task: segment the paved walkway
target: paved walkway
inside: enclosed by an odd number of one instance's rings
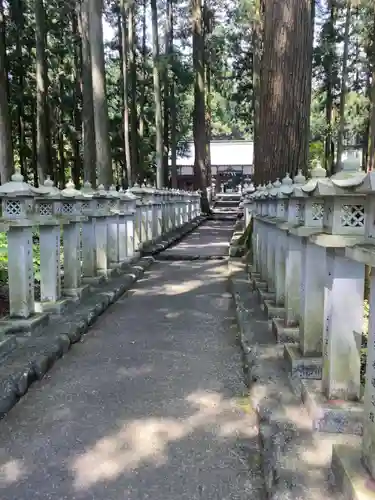
[[[161,262],[154,264],[132,291],[111,307],[98,321],[80,343],[55,365],[42,382],[33,385],[28,393],[0,424],[0,499],[5,500],[41,499],[158,500],[239,500],[263,498],[255,417],[248,407],[241,369],[241,358],[236,342],[230,296],[227,291],[227,267],[224,261],[196,261],[192,262]],[[181,243],[176,249],[196,247],[198,233],[199,253],[208,252],[215,237],[214,252],[226,253],[231,228],[222,223],[208,223]]]

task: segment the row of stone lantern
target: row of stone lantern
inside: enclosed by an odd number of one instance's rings
[[[39,228],[40,264],[40,287],[42,310],[59,309],[68,297],[80,297],[88,287],[110,276],[112,272],[137,257],[145,244],[149,244],[161,238],[166,233],[180,227],[200,214],[198,193],[177,192],[169,190],[157,190],[149,186],[136,186],[125,192],[112,186],[107,192],[102,185],[95,191],[87,181],[80,190],[75,189],[73,182],[69,180],[64,190],[57,189],[49,177],[42,186],[36,188],[25,182],[22,175],[16,172],[8,183],[0,186],[0,196],[2,200],[2,222],[7,227],[10,318],[29,318],[36,310],[34,295],[33,243],[33,228]],[[60,251],[61,229],[63,227],[63,249],[64,255],[63,278],[63,290],[61,284],[61,260]]]
[[[289,175],[279,181],[258,187],[246,200],[254,220],[253,233],[253,268],[252,277],[268,314],[278,341],[285,342],[284,353],[293,385],[301,394],[308,407],[317,430],[330,432],[363,433],[363,462],[375,480],[375,258],[375,174],[361,171],[355,158],[351,157],[343,165],[343,170],[329,178],[320,164],[315,164],[308,180],[300,173],[292,180]],[[364,316],[365,265],[371,267],[368,348],[365,391],[361,386],[360,375],[360,353]],[[345,448],[334,452],[336,462],[345,463]]]

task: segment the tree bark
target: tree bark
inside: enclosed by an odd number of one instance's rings
[[[145,171],[145,156],[144,147],[145,125],[146,125],[145,118],[145,104],[146,82],[147,53],[147,47],[146,43],[147,39],[147,35],[146,31],[147,25],[146,13],[147,9],[147,0],[143,0],[142,9],[142,47],[141,51],[142,69],[140,73],[140,84],[139,113],[138,143],[139,147],[139,161],[138,166],[139,174]]]
[[[152,42],[153,64],[153,77],[154,87],[155,109],[156,144],[156,183],[158,188],[164,187],[163,164],[163,134],[162,115],[161,96],[160,73],[159,48],[158,27],[158,17],[156,0],[151,0],[152,20]]]
[[[95,130],[94,115],[93,98],[92,75],[91,54],[89,36],[89,4],[90,0],[79,0],[80,11],[78,16],[79,26],[79,30],[81,38],[82,56],[81,84],[82,100],[82,131],[83,153],[83,174],[84,182],[90,182],[94,189],[96,186],[96,153]]]
[[[128,37],[129,59],[130,93],[131,96],[129,105],[130,119],[130,143],[132,167],[132,180],[134,183],[137,173],[139,176],[138,159],[138,129],[137,106],[137,78],[136,55],[136,39],[135,16],[135,1],[131,0],[130,3],[128,13]]]
[[[192,0],[192,24],[193,46],[193,65],[195,81],[194,82],[194,99],[193,122],[193,131],[195,152],[194,167],[194,188],[201,190],[201,204],[203,212],[209,212],[209,207],[207,197],[207,190],[205,166],[206,143],[205,102],[204,62],[204,50],[203,21],[202,4],[201,0]]]
[[[368,130],[368,137],[367,160],[367,170],[371,171],[375,169],[375,38],[369,42],[367,50],[367,55],[369,66],[369,72],[371,75],[371,82],[369,91],[370,103],[369,125]],[[373,7],[372,17],[373,17],[372,27],[372,31],[375,36],[375,7]]]
[[[310,124],[313,30],[311,0],[270,0],[262,4],[264,24],[263,29],[263,49],[260,80],[260,95],[258,145],[255,157],[255,181],[259,183],[283,177],[287,171],[294,175],[301,169],[306,172],[308,167]]]
[[[132,158],[130,146],[129,114],[129,96],[128,67],[128,35],[127,31],[128,7],[126,0],[120,0],[121,33],[121,50],[122,68],[123,90],[123,121],[124,141],[124,145],[128,186],[131,187],[133,179],[132,164]]]
[[[345,108],[347,91],[348,69],[349,36],[350,31],[351,11],[351,0],[347,0],[346,5],[345,27],[344,32],[344,45],[343,50],[342,73],[340,97],[339,116],[339,124],[337,140],[337,155],[336,170],[341,170],[341,160],[344,147],[343,140],[344,142],[345,124]]]
[[[37,106],[36,141],[38,181],[42,185],[49,172],[49,146],[48,141],[49,115],[47,107],[48,105],[47,101],[48,83],[46,78],[47,72],[47,60],[45,52],[45,39],[46,35],[45,28],[45,13],[43,0],[35,0],[35,18],[36,26],[35,30],[36,38],[36,99]]]
[[[82,65],[82,58],[81,41],[78,32],[78,22],[76,10],[72,10],[72,33],[73,37],[76,42],[74,49],[73,62],[74,60],[74,87],[73,96],[74,100],[73,105],[73,111],[74,133],[72,139],[73,160],[72,177],[77,188],[80,187],[82,164],[80,149],[82,122],[80,109],[80,105],[82,98],[80,76],[80,69]]]
[[[17,92],[16,96],[17,100],[17,131],[19,164],[22,175],[26,178],[27,176],[27,172],[25,158],[25,137],[24,94],[24,88],[25,72],[23,64],[22,47],[22,34],[24,31],[24,18],[23,5],[20,0],[16,0],[10,4],[12,19],[16,27],[15,54],[18,66],[17,71]]]
[[[8,105],[8,95],[7,91],[8,85],[8,79],[6,58],[5,35],[5,24],[3,10],[3,5],[2,0],[0,2],[0,179],[2,184],[9,181],[13,171],[13,154],[10,117]]]
[[[176,101],[175,88],[176,84],[173,64],[175,55],[174,52],[174,31],[173,27],[174,17],[174,10],[173,8],[174,4],[173,0],[169,0],[171,1],[170,16],[171,34],[170,45],[170,53],[172,68],[171,74],[170,91],[170,107],[171,129],[170,143],[171,157],[171,182],[172,188],[177,189],[178,187],[177,156],[176,132],[177,124],[177,112]]]
[[[326,56],[326,63],[325,67],[326,77],[326,96],[325,113],[326,124],[325,147],[325,168],[329,176],[333,171],[332,138],[332,123],[333,101],[334,98],[333,93],[333,88],[334,84],[333,79],[333,63],[335,56],[335,48],[336,44],[335,35],[335,25],[336,13],[335,0],[330,0],[329,5],[330,9],[330,13],[328,35],[328,52]]]
[[[165,53],[164,51],[165,58],[165,62],[163,78],[163,88],[164,92],[163,109],[163,167],[164,185],[168,187],[169,181],[169,156],[170,146],[169,141],[170,137],[169,133],[170,129],[170,71],[171,45],[171,29],[172,31],[171,18],[172,0],[167,0],[166,18],[165,27]]]
[[[96,145],[96,156],[98,179],[98,183],[104,185],[107,189],[113,182],[113,177],[110,140],[109,133],[109,126],[108,107],[106,93],[104,48],[103,39],[102,14],[103,0],[88,0],[90,8],[89,27],[92,70],[93,102]]]

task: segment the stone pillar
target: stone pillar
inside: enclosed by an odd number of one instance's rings
[[[323,341],[323,388],[328,399],[340,399],[358,401],[360,394],[360,344],[363,321],[364,273],[364,265],[346,258],[340,252],[327,250],[327,283],[325,289],[325,302],[324,315],[325,323]]]
[[[108,231],[107,240],[107,246],[108,260],[111,265],[115,265],[119,263],[119,214],[111,214],[107,219],[107,233]]]
[[[273,292],[275,288],[275,237],[276,237],[274,228],[270,225],[266,228],[267,234],[267,260],[266,264],[267,270],[267,277],[268,291]]]
[[[375,268],[372,266],[370,279],[369,318],[368,339],[367,348],[368,346],[366,372],[366,379],[364,399],[364,418],[363,427],[362,450],[363,461],[368,470],[373,478],[375,478]]]
[[[288,243],[286,255],[285,280],[285,313],[286,311],[285,322],[286,326],[293,326],[299,323],[300,315],[300,295],[301,273],[301,244],[299,238],[288,234]]]
[[[76,296],[77,292],[81,285],[81,271],[80,248],[80,228],[78,223],[73,221],[73,222],[64,226],[63,240],[64,242],[64,293],[69,296]]]
[[[121,263],[126,262],[128,257],[127,244],[127,230],[126,217],[126,213],[122,212],[119,216],[118,237],[118,254],[119,262]]]
[[[98,274],[102,275],[107,276],[109,267],[108,264],[108,255],[107,251],[108,245],[108,240],[107,221],[105,216],[101,216],[96,218],[95,232],[96,242],[96,252],[95,250],[96,258],[96,265]]]
[[[95,218],[90,216],[87,221],[82,221],[82,270],[84,278],[90,278],[95,277],[97,273],[96,264],[96,257],[95,252],[96,248],[95,241]]]
[[[134,257],[136,249],[135,246],[134,230],[135,226],[135,213],[133,212],[128,212],[125,217],[126,222],[126,226],[127,248],[127,256],[130,260]]]
[[[326,250],[305,238],[302,244],[304,248],[302,252],[302,271],[301,294],[300,338],[300,350],[304,356],[322,356],[322,348],[324,321],[324,289],[326,273]]]
[[[148,206],[144,203],[146,202],[142,201],[141,210],[141,244],[142,246],[146,244],[148,239],[147,228],[148,230]]]
[[[277,237],[275,251],[275,302],[277,306],[284,306],[285,302],[285,278],[286,268],[285,261],[286,257],[285,252],[285,242],[286,236],[284,231],[279,230],[279,233]]]
[[[27,226],[21,227],[11,226],[8,231],[7,235],[8,239],[8,271],[10,316],[16,318],[28,318],[35,312],[34,295],[34,281],[33,258],[32,233],[32,226]]]
[[[60,223],[55,224],[40,225],[39,230],[40,264],[40,286],[41,302],[56,302],[61,298],[60,257]]]
[[[155,212],[154,207],[154,203],[153,201],[149,201],[146,205],[147,217],[147,226],[146,230],[147,236],[147,242],[151,243],[154,239],[154,229],[153,231],[154,225],[154,218]]]
[[[137,200],[136,207],[135,217],[134,234],[134,243],[135,251],[140,251],[141,245],[141,201]]]

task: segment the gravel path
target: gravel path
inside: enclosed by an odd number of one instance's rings
[[[5,500],[41,499],[160,500],[192,500],[196,499],[235,500],[261,500],[263,495],[255,415],[249,406],[241,370],[241,355],[237,346],[231,299],[227,289],[227,264],[219,261],[157,262],[133,290],[111,307],[97,322],[83,340],[55,365],[42,382],[33,385],[28,393],[0,424],[0,499]],[[226,252],[231,229],[226,223],[208,222],[199,231],[199,253],[209,251],[215,238],[214,252]],[[177,251],[190,251],[197,240],[196,232],[177,246]]]

